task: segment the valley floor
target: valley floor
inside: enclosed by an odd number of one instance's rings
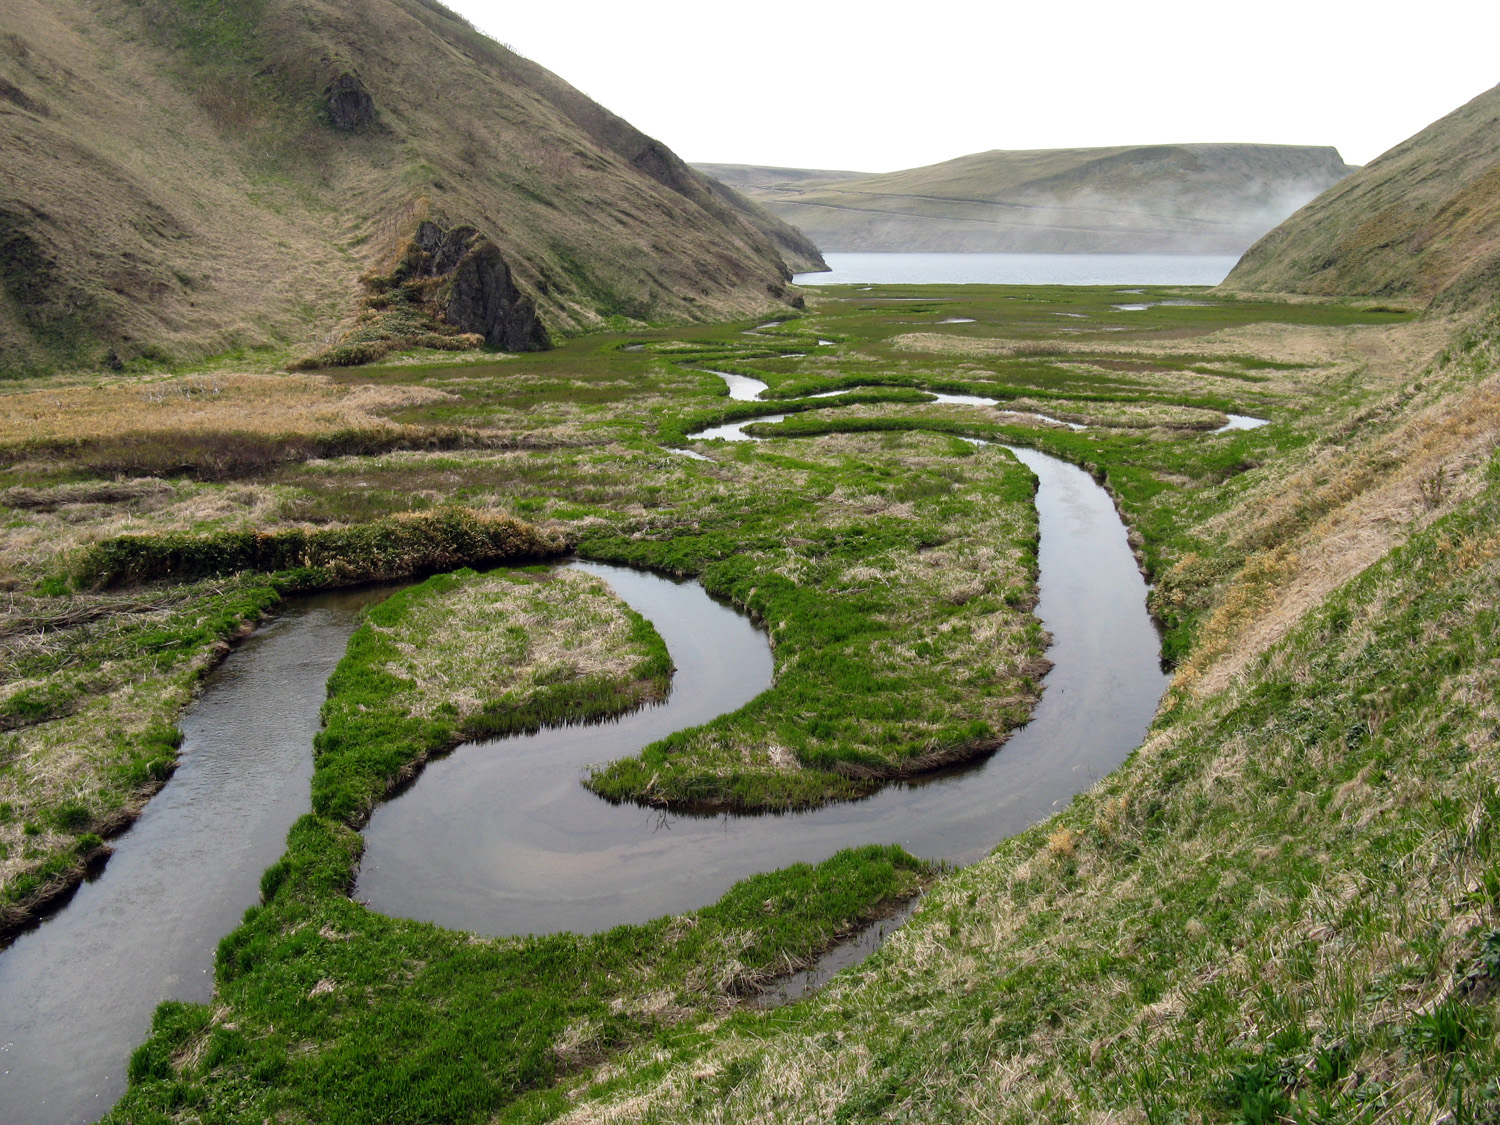
[[[1175,678],[1148,740],[1126,765],[1056,816],[963,870],[938,874],[900,851],[868,850],[744,883],[709,911],[589,938],[483,940],[375,915],[346,897],[364,818],[394,778],[452,742],[464,708],[621,705],[608,684],[536,701],[558,682],[518,639],[567,608],[516,610],[515,672],[438,711],[451,671],[353,645],[339,676],[310,805],[258,908],[221,948],[214,1005],[164,1007],[113,1120],[747,1120],[1482,1121],[1500,1106],[1494,1012],[1500,957],[1495,679],[1500,328],[1493,318],[1460,325],[1357,304],[1251,302],[1186,290],[883,286],[827,289],[801,318],[776,325],[648,328],[480,364],[398,364],[320,377],[219,373],[57,380],[0,395],[0,451],[7,465],[0,711],[0,906],[18,923],[79,875],[172,768],[175,717],[201,675],[247,625],[295,590],[573,552],[696,576],[761,619],[776,646],[775,686],[741,711],[601,770],[590,783],[615,799],[762,810],[858,799],[893,777],[994,750],[1045,689],[1045,638],[1032,611],[1036,528],[1030,473],[1000,450],[975,451],[963,436],[1031,446],[1090,469],[1128,521]],[[765,1013],[740,1000],[774,965],[793,966],[925,885],[923,906],[877,955],[806,1001]],[[439,584],[371,627],[415,629],[472,671],[475,651],[432,631],[454,589]],[[705,424],[787,412],[754,443],[692,442]],[[763,380],[766,401],[731,401],[716,371]],[[996,398],[1002,409],[933,401],[931,391]],[[1270,420],[1260,429],[1217,432],[1231,413]],[[607,661],[574,657],[575,678],[607,674]]]

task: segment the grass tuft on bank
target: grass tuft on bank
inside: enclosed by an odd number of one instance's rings
[[[655,630],[609,595],[601,581],[576,570],[440,575],[373,608],[330,682],[324,732],[317,738],[312,811],[293,826],[285,855],[262,876],[262,902],[219,947],[214,1005],[167,1004],[158,1010],[151,1037],[131,1058],[129,1091],[108,1122],[165,1122],[186,1111],[206,1120],[245,1122],[284,1118],[314,1121],[546,1119],[567,1105],[556,1083],[626,1047],[720,1018],[772,978],[809,964],[838,939],[892,910],[931,881],[932,868],[895,847],[866,847],[741,881],[714,905],[692,913],[587,936],[569,934],[490,939],[375,914],[348,898],[363,846],[357,829],[375,802],[461,736],[548,722],[599,720],[663,691],[671,664]]]
[[[672,667],[665,645],[651,624],[614,598],[600,580],[579,571],[532,569],[481,575],[469,570],[436,576],[371,608],[329,681],[323,729],[316,738],[312,806],[317,815],[358,827],[392,787],[412,778],[429,755],[449,750],[460,742],[538,729],[542,726],[604,720],[666,696]]]
[[[93,545],[76,564],[73,577],[80,586],[100,588],[164,579],[177,581],[247,572],[300,572],[300,584],[309,589],[397,579],[467,565],[481,565],[559,555],[564,549],[563,542],[511,517],[451,508],[428,513],[408,513],[358,526],[315,529],[294,528],[278,531],[225,531],[209,534],[122,535]]]

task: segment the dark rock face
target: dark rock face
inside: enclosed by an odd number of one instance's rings
[[[437,223],[422,221],[413,239],[413,249],[396,273],[402,279],[428,278],[444,280],[433,294],[446,322],[461,331],[482,335],[490,346],[509,351],[543,350],[550,346],[548,335],[536,314],[534,303],[516,287],[509,267],[495,245],[471,226],[458,226],[445,232]]]
[[[357,75],[347,72],[340,75],[327,89],[329,118],[334,127],[344,131],[353,131],[374,126],[376,117],[373,99]]]
[[[508,351],[540,350],[550,346],[547,334],[537,318],[533,304],[523,296],[515,285],[509,268],[494,245],[486,239],[479,240],[454,273],[446,313],[447,321],[464,330],[483,335],[488,343]]]
[[[436,277],[450,273],[456,268],[478,235],[477,229],[463,224],[445,232],[437,223],[424,220],[419,225],[413,239],[414,245],[421,255],[417,260],[408,259],[403,268],[409,277]]]

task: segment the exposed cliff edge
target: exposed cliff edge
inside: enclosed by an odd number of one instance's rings
[[[1370,295],[1459,307],[1500,296],[1500,87],[1495,87],[1408,139],[1307,205],[1250,248],[1224,283],[1225,290],[1333,295]]]
[[[0,371],[13,374],[139,360],[192,359],[233,349],[262,347],[291,357],[329,351],[370,329],[371,301],[417,298],[384,341],[475,336],[498,348],[545,346],[549,336],[596,328],[612,318],[671,322],[758,314],[789,298],[785,284],[809,257],[795,236],[551,73],[504,48],[432,0],[255,0],[224,6],[161,0],[102,6],[83,0],[13,0],[0,39],[0,143],[8,169],[0,187]],[[377,291],[429,216],[448,239],[462,231],[465,248],[452,273],[413,274]]]
[[[1104,148],[982,152],[932,166],[876,175],[735,165],[699,165],[700,169],[747,194],[773,214],[799,227],[823,251],[1038,252],[1170,252],[1239,253],[1297,208],[1351,172],[1334,148],[1251,144],[1187,144]]]
[[[430,202],[408,238],[400,243],[387,272],[374,272],[362,279],[366,290],[355,322],[335,344],[303,359],[297,366],[307,368],[350,366],[376,361],[396,349],[422,347],[459,351],[486,345],[509,352],[541,350],[551,346],[549,333],[539,318],[534,301],[516,286],[509,266],[496,245],[472,226],[458,225],[448,229],[430,217]]]

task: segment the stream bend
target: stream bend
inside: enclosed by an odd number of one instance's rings
[[[1040,619],[1053,636],[1051,671],[1032,719],[995,755],[939,773],[892,784],[867,799],[799,814],[697,817],[604,802],[578,784],[580,771],[742,706],[770,684],[773,664],[767,642],[742,613],[709,597],[699,585],[603,564],[571,563],[600,576],[659,629],[679,669],[668,703],[598,726],[567,727],[464,747],[428,765],[415,784],[373,816],[357,893],[379,911],[490,934],[590,932],[708,905],[741,878],[866,843],[897,843],[926,858],[968,862],[1058,808],[1121,763],[1144,736],[1166,681],[1158,666],[1158,637],[1145,609],[1145,588],[1110,497],[1080,469],[1033,450],[1010,450],[1038,475]],[[94,1120],[120,1096],[129,1050],[143,1039],[158,1001],[209,999],[214,945],[255,898],[258,875],[281,853],[289,824],[306,809],[311,749],[326,681],[355,627],[358,608],[384,592],[362,591],[289,603],[282,614],[224,662],[182,720],[186,737],[178,773],[124,837],[100,879],[81,888],[71,903],[0,954],[0,1119],[66,1125]]]
[[[669,703],[602,727],[569,727],[465,746],[428,766],[414,785],[371,817],[357,894],[379,912],[495,935],[600,930],[706,906],[742,878],[797,862],[818,862],[849,846],[898,843],[920,857],[964,863],[979,859],[1000,840],[1048,816],[1121,763],[1143,738],[1167,680],[1159,668],[1159,639],[1145,605],[1146,589],[1111,498],[1084,471],[1045,454],[1011,448],[1038,477],[1040,618],[1054,638],[1048,654],[1054,663],[1033,718],[996,753],[972,763],[889,785],[866,799],[803,812],[702,817],[603,801],[577,783],[584,767],[637,752],[651,741],[746,703],[771,682],[770,648],[744,617],[707,597],[700,586],[601,563],[575,563],[604,578],[627,603],[657,625],[679,669]],[[707,671],[720,677],[712,690],[693,678]]]

